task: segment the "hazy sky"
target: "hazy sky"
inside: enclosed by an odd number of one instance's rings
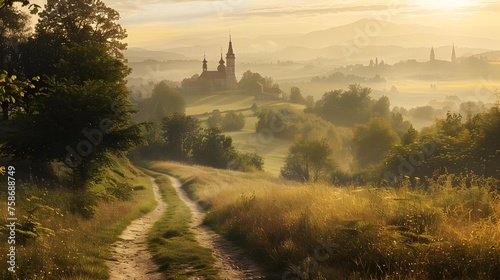
[[[359,19],[380,17],[396,23],[412,23],[441,26],[500,26],[500,1],[464,0],[399,0],[389,1],[367,0],[314,1],[310,0],[227,0],[223,1],[209,0],[104,0],[106,4],[119,12],[122,17],[120,23],[127,29],[129,36],[127,40],[129,47],[145,47],[153,49],[161,49],[164,42],[185,38],[200,37],[225,36],[231,33],[236,37],[241,36],[252,37],[260,34],[287,33],[303,33],[320,29],[324,29],[353,22]],[[497,29],[493,31],[492,36],[500,36]],[[44,0],[37,0],[39,4]]]

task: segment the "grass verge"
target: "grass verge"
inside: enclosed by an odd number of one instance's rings
[[[498,181],[475,177],[462,178],[452,175],[444,175],[429,180],[428,185],[419,189],[409,189],[409,185],[396,189],[375,188],[368,186],[361,188],[348,187],[342,188],[320,184],[301,184],[263,178],[261,174],[250,174],[163,162],[155,162],[150,165],[151,169],[170,173],[184,180],[189,195],[207,208],[206,222],[217,231],[244,246],[255,256],[273,266],[278,275],[298,279],[486,279],[496,279],[500,273],[500,196],[493,190],[498,189]]]
[[[108,188],[115,182],[128,182],[134,189],[131,200],[125,201],[110,198],[98,201],[92,218],[83,218],[79,215],[71,213],[71,201],[78,198],[70,189],[58,186],[57,181],[49,182],[41,180],[30,180],[26,178],[16,178],[17,183],[16,196],[16,215],[18,219],[18,226],[25,225],[30,211],[35,210],[32,218],[37,224],[37,238],[28,238],[20,231],[16,232],[16,273],[12,273],[3,268],[0,272],[0,279],[28,279],[32,280],[41,279],[109,279],[109,273],[104,259],[110,259],[109,245],[114,242],[119,235],[131,221],[152,210],[156,206],[149,178],[123,158],[118,158],[106,171],[106,180],[99,185],[94,186],[96,193]],[[0,244],[0,262],[5,265],[7,261],[7,243],[4,238]],[[0,203],[0,218],[6,221],[7,203]],[[0,201],[7,201],[6,192],[1,191],[0,196]],[[1,181],[7,178],[0,176]]]
[[[143,171],[154,178],[160,189],[162,197],[167,204],[167,210],[160,220],[153,227],[148,234],[149,247],[155,262],[160,266],[160,270],[166,274],[168,279],[187,279],[195,276],[203,279],[214,280],[220,279],[217,270],[213,268],[214,260],[211,251],[199,245],[196,240],[194,234],[190,231],[189,226],[191,218],[191,214],[190,210],[177,195],[175,190],[167,177],[161,174],[145,170]]]

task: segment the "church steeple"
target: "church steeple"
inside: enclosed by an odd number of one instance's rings
[[[229,42],[228,51],[226,55],[227,66],[226,69],[226,88],[229,89],[236,89],[237,85],[237,82],[235,74],[235,55],[233,50],[232,41],[231,35],[230,34]]]
[[[451,61],[452,63],[456,63],[457,61],[457,59],[455,49],[454,42],[453,45],[452,54]]]
[[[203,72],[206,72],[208,70],[206,56],[204,53],[203,68]]]
[[[217,68],[218,71],[223,72],[221,71],[226,71],[225,61],[223,60],[222,51],[222,47],[221,50],[221,58],[219,62],[219,66]]]
[[[430,56],[430,61],[435,61],[435,54],[433,46],[431,49]]]

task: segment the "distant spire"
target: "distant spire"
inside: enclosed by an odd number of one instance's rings
[[[451,61],[452,63],[456,63],[457,61],[457,59],[455,49],[454,42],[453,45],[452,54]]]
[[[435,61],[435,54],[433,46],[431,49],[430,57],[430,61]]]
[[[234,58],[235,55],[233,50],[232,43],[232,36],[230,35],[229,45],[227,54],[226,55],[226,59],[229,58]]]
[[[207,71],[208,67],[207,68],[207,63],[205,51],[204,52],[203,69],[202,67],[203,71],[203,72]]]
[[[221,46],[221,58],[219,62],[222,66],[225,62],[223,59],[223,55],[222,48]]]

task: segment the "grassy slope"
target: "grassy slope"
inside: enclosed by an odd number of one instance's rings
[[[266,178],[258,174],[249,174],[162,162],[152,163],[151,168],[172,173],[187,182],[185,188],[194,199],[208,207],[207,223],[220,232],[241,243],[262,260],[274,266],[277,273],[281,275],[288,269],[313,279],[454,279],[495,279],[500,273],[500,222],[500,200],[497,194],[488,192],[488,185],[499,184],[476,178],[470,188],[465,187],[465,182],[451,176],[442,176],[436,181],[430,182],[430,191],[419,190],[411,191],[405,186],[399,189],[349,188],[339,188],[326,185],[302,185]]]
[[[191,218],[190,210],[180,199],[177,195],[168,178],[160,174],[146,170],[145,172],[154,178],[159,186],[163,198],[168,206],[166,213],[162,216],[161,220],[157,222],[148,234],[149,246],[155,261],[163,272],[167,275],[167,279],[185,279],[195,276],[203,279],[214,280],[219,279],[217,272],[213,267],[214,261],[210,250],[202,247],[197,243],[193,234],[189,229],[189,222]]]
[[[192,115],[197,115],[202,121],[207,119],[212,111],[217,109],[223,112],[230,110],[238,110],[244,114],[246,123],[244,128],[240,131],[234,132],[227,132],[226,135],[232,137],[235,148],[239,151],[247,153],[257,153],[263,157],[265,162],[264,168],[266,172],[278,176],[281,168],[284,164],[285,157],[288,152],[288,148],[291,143],[289,140],[276,138],[272,135],[255,133],[255,125],[258,120],[250,108],[254,102],[259,106],[274,106],[284,104],[287,102],[271,100],[255,100],[253,96],[237,94],[221,94],[219,95],[186,95],[186,101],[187,105],[186,109],[186,113]],[[303,105],[289,104],[291,107],[303,108]]]
[[[105,258],[110,258],[109,247],[131,221],[152,210],[156,205],[151,189],[150,179],[134,167],[125,159],[118,159],[106,172],[107,181],[94,188],[99,190],[104,188],[113,181],[121,182],[126,181],[136,188],[132,200],[128,201],[111,200],[98,202],[94,217],[90,219],[85,219],[69,212],[71,197],[75,195],[67,189],[55,186],[55,183],[40,182],[32,183],[18,177],[17,208],[19,218],[26,214],[26,209],[38,201],[43,205],[52,209],[46,208],[37,212],[36,219],[43,227],[51,229],[53,232],[42,233],[38,239],[28,241],[23,244],[17,244],[17,263],[18,271],[17,275],[9,274],[3,268],[0,272],[0,279],[108,279],[108,269],[104,262]],[[1,218],[5,221],[6,203],[0,203]],[[6,252],[6,242],[0,242],[0,252]],[[5,192],[0,192],[0,201],[6,201]],[[1,254],[0,259],[2,263],[6,263],[6,254]],[[24,223],[24,218],[18,222]],[[6,177],[0,177],[1,181]]]

